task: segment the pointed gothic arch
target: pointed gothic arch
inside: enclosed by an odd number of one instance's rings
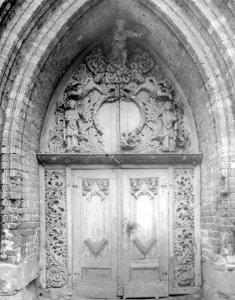
[[[2,135],[2,183],[3,215],[8,217],[7,206],[13,215],[11,219],[4,217],[4,233],[2,239],[3,259],[16,262],[18,257],[22,262],[27,258],[37,261],[39,220],[34,221],[25,207],[39,202],[37,192],[38,164],[36,158],[36,153],[39,149],[39,138],[48,103],[58,82],[78,53],[82,51],[93,36],[97,22],[103,17],[103,23],[113,18],[108,10],[101,10],[107,6],[105,1],[70,1],[62,6],[53,2],[40,1],[17,8],[14,17],[9,23],[9,32],[2,36],[2,99],[2,109],[5,114]],[[231,11],[228,6],[224,6],[223,18],[218,17],[222,10],[214,3],[208,5],[203,1],[199,3],[191,0],[190,5],[179,6],[176,1],[152,1],[147,4],[139,0],[137,7],[134,11],[144,24],[148,18],[140,14],[141,9],[150,17],[150,24],[155,30],[154,38],[149,42],[174,75],[182,88],[190,104],[195,120],[199,139],[200,149],[204,156],[202,167],[202,210],[206,215],[202,219],[203,242],[202,253],[207,260],[212,259],[219,250],[217,244],[225,237],[229,237],[226,227],[223,223],[223,217],[216,213],[216,209],[227,211],[228,217],[232,216],[229,209],[231,201],[232,170],[234,137],[233,107],[234,49],[233,42],[230,38],[232,34]],[[28,238],[26,242],[22,234],[25,215],[29,219]],[[206,219],[209,205],[214,211],[214,220],[208,224]],[[10,240],[13,244],[10,256],[4,246]],[[116,5],[121,5],[120,1],[113,1],[112,7],[115,11]],[[24,8],[27,13],[24,18],[19,21]],[[128,11],[132,4],[131,1],[125,4]],[[217,232],[218,238],[214,241],[212,235]],[[94,26],[86,21],[92,17]],[[21,209],[20,214],[16,213],[15,208]],[[86,38],[81,34],[87,29]],[[207,31],[208,24],[210,24],[210,35]],[[129,10],[128,16],[134,19]],[[35,204],[37,212],[39,204]],[[43,19],[39,25],[39,18]],[[34,247],[35,254],[31,251]],[[220,224],[219,228],[216,219]]]

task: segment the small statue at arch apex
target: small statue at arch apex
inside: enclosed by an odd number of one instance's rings
[[[125,67],[127,60],[127,54],[126,41],[127,37],[134,37],[141,38],[143,37],[143,33],[138,33],[130,30],[125,27],[126,23],[124,19],[117,19],[115,25],[114,36],[112,44],[111,57],[116,61],[120,61],[123,67]]]

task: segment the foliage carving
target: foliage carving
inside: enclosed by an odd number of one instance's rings
[[[46,237],[47,242],[46,253],[46,276],[47,288],[60,288],[66,285],[67,279],[67,245],[66,238],[67,240],[66,223],[66,215],[65,200],[66,196],[65,187],[65,171],[56,170],[47,170],[45,173],[45,189],[46,211]]]
[[[78,67],[68,82],[64,90],[63,97],[57,101],[55,115],[54,127],[50,130],[48,144],[48,153],[100,153],[105,152],[104,143],[104,129],[100,126],[98,117],[100,109],[105,103],[119,102],[119,108],[123,102],[132,102],[138,107],[141,121],[135,129],[130,131],[119,129],[119,152],[147,152],[151,153],[172,152],[185,152],[190,145],[189,131],[184,128],[184,111],[182,100],[176,96],[175,90],[165,77],[151,53],[142,47],[135,47],[134,51],[128,50],[127,41],[132,39],[139,40],[145,37],[143,33],[134,31],[127,28],[125,21],[121,19],[116,21],[110,53],[105,53],[100,45],[85,56],[84,60]]]
[[[192,169],[177,169],[174,173],[175,188],[174,195],[174,210],[175,214],[174,227],[174,249],[175,271],[175,280],[177,285],[182,287],[194,285],[195,269],[194,244],[195,237],[194,236],[194,205],[193,184],[193,180],[194,174]]]

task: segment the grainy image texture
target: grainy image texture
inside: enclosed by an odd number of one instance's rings
[[[190,299],[217,300],[235,300],[235,61],[235,0],[0,0],[0,217],[0,300],[81,299],[155,298],[186,300]]]

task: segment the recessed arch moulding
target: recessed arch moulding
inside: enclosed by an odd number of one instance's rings
[[[55,113],[61,108],[64,115],[67,110],[66,106],[57,106],[58,101],[63,100],[65,90],[78,66],[86,62],[86,57],[100,45],[106,58],[112,53],[112,34],[115,29],[115,19],[127,19],[126,28],[132,32],[143,33],[142,37],[128,37],[126,41],[127,45],[127,63],[131,60],[136,49],[140,47],[147,51],[161,69],[168,82],[161,91],[171,95],[161,95],[155,90],[152,97],[155,104],[159,103],[158,120],[162,119],[163,109],[162,104],[167,101],[172,104],[180,98],[184,112],[183,124],[190,134],[190,148],[185,151],[203,152],[202,174],[202,228],[203,234],[202,253],[206,259],[215,260],[219,258],[222,237],[229,238],[230,225],[224,223],[224,217],[219,213],[222,209],[229,218],[233,216],[228,212],[231,194],[227,193],[232,180],[230,166],[234,150],[234,126],[231,95],[234,76],[233,51],[230,44],[231,30],[229,19],[230,13],[227,7],[223,11],[211,2],[208,6],[202,1],[190,1],[181,5],[176,1],[128,1],[115,0],[107,1],[52,1],[49,9],[48,2],[38,1],[27,8],[31,10],[25,18],[25,27],[16,27],[20,32],[13,36],[7,35],[9,41],[14,41],[14,45],[7,45],[4,53],[10,53],[3,65],[8,67],[7,75],[2,86],[3,94],[2,108],[5,115],[2,136],[3,201],[3,214],[8,209],[14,217],[4,219],[4,231],[2,241],[2,259],[14,262],[26,260],[37,260],[39,251],[39,218],[34,217],[26,208],[34,205],[36,214],[39,210],[38,183],[38,163],[36,157],[37,152],[44,152],[48,150],[48,140],[51,128],[55,125]],[[170,109],[179,123],[179,105],[174,103]],[[159,150],[164,152],[162,134],[159,134],[155,141]],[[158,81],[157,73],[151,69],[144,77],[153,77]],[[146,90],[142,89],[136,97],[146,97]],[[8,241],[12,242],[10,252],[5,247]],[[22,207],[27,207],[21,210],[22,214],[17,214],[13,211]],[[97,95],[104,100],[102,92],[94,90]],[[218,12],[224,15],[224,21],[218,18]],[[72,95],[74,89],[68,89],[66,93]],[[24,228],[26,224],[25,219],[29,220],[29,228]],[[135,102],[137,114],[141,109]],[[68,151],[65,137],[64,151]],[[130,92],[127,88],[126,93],[131,98]],[[213,211],[213,219],[208,218]],[[27,239],[23,238],[27,230]],[[183,151],[178,146],[177,151]],[[226,192],[221,194],[221,189]]]

